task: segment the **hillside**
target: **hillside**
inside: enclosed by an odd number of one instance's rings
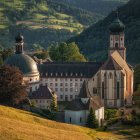
[[[100,138],[102,140],[116,140],[123,139],[125,140],[126,137],[120,135],[112,134],[110,133],[97,131],[82,127],[72,125],[61,123],[56,122],[45,119],[38,117],[34,114],[32,114],[29,112],[24,111],[8,107],[0,106],[0,140],[32,140],[30,139],[37,140],[74,140],[78,139],[83,140],[96,140]]]
[[[62,1],[62,2],[67,3],[74,6],[84,9],[88,11],[100,14],[104,16],[105,16],[110,12],[117,7],[122,5],[129,1],[130,0],[60,0]],[[57,0],[57,1],[61,1],[59,0]]]
[[[109,9],[111,10],[117,7],[119,5],[124,3],[120,2],[117,3],[113,1],[113,2],[111,0],[107,1],[101,0],[87,0],[77,0],[78,3],[81,3],[80,7],[76,4],[71,4],[66,2],[62,0],[26,0],[1,0],[0,3],[0,48],[13,47],[14,45],[14,38],[16,34],[20,31],[25,37],[25,49],[35,49],[46,48],[51,44],[54,42],[60,42],[65,41],[70,38],[80,33],[86,28],[95,23],[104,17],[104,16],[101,12],[108,14],[109,11],[106,11],[102,9],[104,8]],[[88,7],[88,4],[91,5],[91,9],[95,9],[94,10],[90,10],[90,8],[85,8],[81,5],[85,5],[85,7]],[[115,3],[113,5],[114,6],[110,6],[111,3]],[[99,1],[100,1],[100,5],[99,6]],[[70,2],[74,1],[76,0],[73,0]],[[96,8],[100,10],[96,10],[96,9]]]
[[[26,43],[26,48],[27,46],[30,48],[36,47],[38,48],[42,47],[46,48],[50,44],[55,41],[63,41],[79,33],[85,28],[100,19],[101,17],[100,15],[77,8],[60,2],[56,2],[55,0],[30,0],[32,1],[26,0],[3,0],[1,1],[0,2],[0,45],[4,47],[9,47],[13,46],[14,37],[19,31],[23,33],[25,37]]]
[[[70,42],[75,41],[79,46],[82,52],[88,56],[91,60],[98,61],[104,61],[107,57],[107,52],[109,45],[109,26],[111,23],[116,17],[115,11],[113,12],[112,12],[104,19],[100,21],[94,25],[90,27],[84,31],[79,35],[69,40]],[[140,45],[140,2],[139,0],[130,0],[128,3],[118,9],[120,19],[123,21],[126,26],[125,32],[126,36],[126,41],[127,55],[127,59],[129,63],[134,64],[140,63],[140,54],[139,56],[140,49],[139,47]]]

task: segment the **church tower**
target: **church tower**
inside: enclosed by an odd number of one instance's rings
[[[117,15],[116,19],[112,22],[112,25],[111,23],[109,30],[110,28],[110,43],[109,52],[109,56],[115,51],[117,50],[123,59],[126,60],[126,53],[125,42],[124,44],[125,40],[125,36],[124,31],[125,27],[124,25],[120,20],[118,16],[118,12],[117,14]]]
[[[24,38],[19,32],[15,39],[16,47],[16,52],[14,53],[18,54],[22,54],[23,53],[23,49],[24,41],[23,42]]]

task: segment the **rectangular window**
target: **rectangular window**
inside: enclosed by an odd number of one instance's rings
[[[61,93],[63,90],[63,88],[60,88]]]
[[[68,90],[68,88],[65,88],[66,93]]]
[[[63,83],[60,83],[60,86],[63,86]]]
[[[65,95],[65,101],[68,101],[68,95]]]
[[[68,83],[65,83],[65,86],[68,86]]]
[[[70,95],[70,99],[72,100],[73,99],[73,95]]]
[[[63,99],[63,95],[60,95],[60,99]]]
[[[53,83],[50,83],[50,86],[53,86]]]
[[[70,92],[74,91],[73,90],[73,88],[70,88]]]
[[[57,82],[56,84],[55,82],[55,86],[58,86]]]
[[[58,88],[55,88],[55,91],[58,91]]]

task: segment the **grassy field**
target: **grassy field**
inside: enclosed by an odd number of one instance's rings
[[[108,132],[104,132],[96,131],[95,130],[77,126],[73,125],[56,122],[41,118],[35,114],[28,112],[12,108],[3,106],[0,106],[0,140],[78,140],[76,139],[83,140],[120,140],[118,139],[124,140],[128,140],[125,135],[119,135]]]

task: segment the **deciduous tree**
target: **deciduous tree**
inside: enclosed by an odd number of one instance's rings
[[[2,103],[10,105],[18,104],[20,101],[24,100],[26,96],[26,92],[25,87],[22,83],[23,83],[23,76],[21,72],[18,68],[14,67],[12,67],[4,65],[0,67],[0,103]]]

